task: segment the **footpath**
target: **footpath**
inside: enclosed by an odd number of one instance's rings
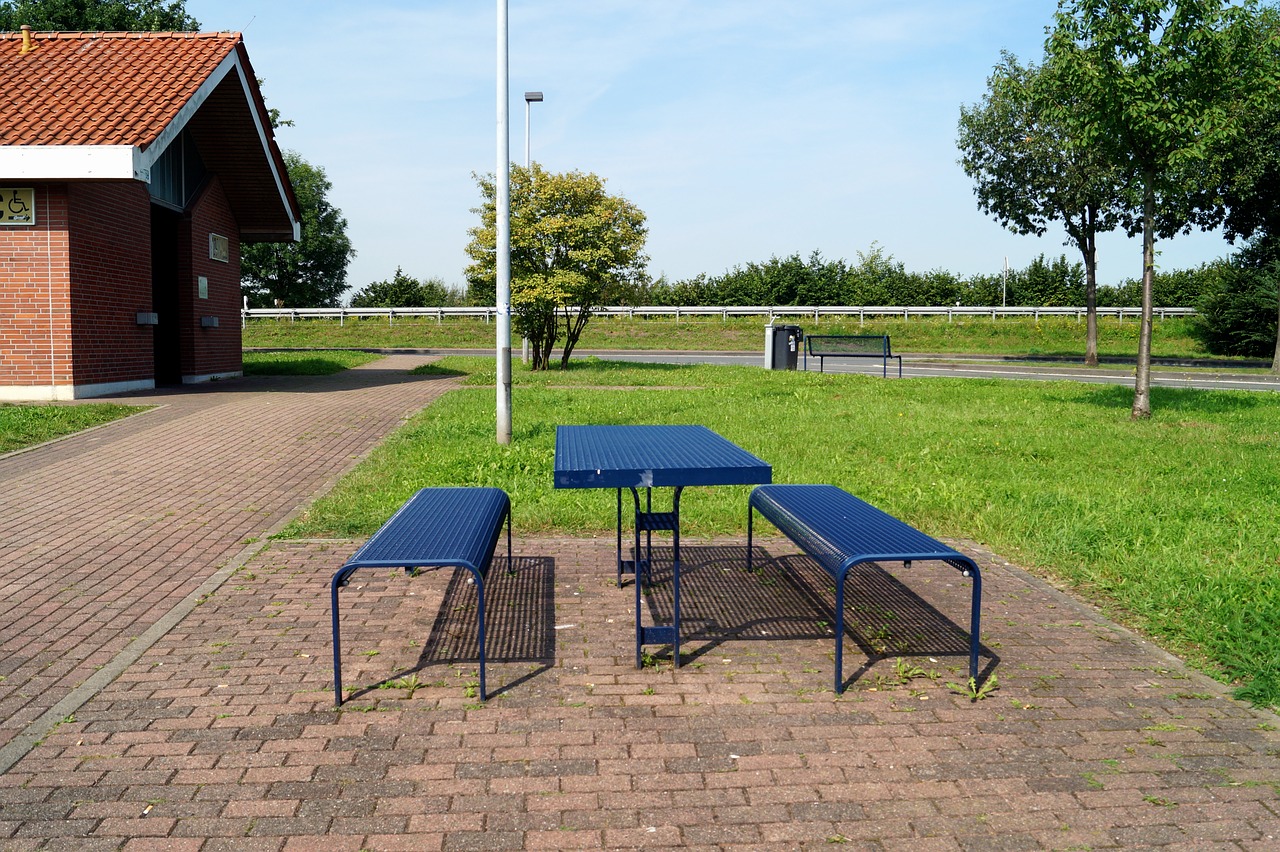
[[[454,386],[454,379],[406,375],[423,357],[400,355],[332,378],[242,380],[121,400],[160,405],[148,413],[0,460],[0,607],[0,849],[151,850],[483,849],[604,848],[955,850],[1116,848],[1271,849],[1280,844],[1280,717],[1237,702],[1220,686],[1008,561],[967,541],[950,542],[978,560],[984,575],[984,663],[999,685],[980,697],[965,693],[968,583],[944,566],[887,566],[850,580],[849,669],[865,660],[842,697],[831,692],[830,588],[785,541],[759,541],[763,570],[747,575],[743,540],[683,540],[684,665],[633,667],[632,591],[614,585],[613,537],[516,537],[517,572],[490,574],[490,702],[475,698],[474,589],[452,572],[360,572],[343,595],[344,676],[354,693],[340,712],[332,704],[327,580],[360,541],[277,541],[267,538],[410,415]],[[671,607],[659,590],[645,602],[659,620]],[[612,495],[599,495],[601,517],[612,518]]]

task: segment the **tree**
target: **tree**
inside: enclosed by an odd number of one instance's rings
[[[372,283],[354,293],[349,301],[350,307],[369,308],[431,307],[442,307],[457,304],[457,298],[440,278],[431,278],[421,281],[405,274],[398,266],[392,279]]]
[[[283,156],[302,216],[300,241],[293,243],[263,243],[245,246],[242,250],[242,290],[253,308],[280,305],[295,307],[336,307],[346,287],[347,266],[355,252],[346,233],[347,223],[340,210],[330,203],[327,196],[332,187],[322,168],[310,164],[294,151],[286,151]]]
[[[1262,232],[1226,263],[1217,278],[1217,286],[1210,288],[1201,300],[1195,327],[1196,335],[1211,353],[1224,355],[1271,358],[1273,373],[1280,360],[1280,324],[1277,306],[1280,302],[1280,238]]]
[[[0,31],[16,31],[24,24],[36,30],[89,31],[196,31],[201,26],[195,19],[186,13],[184,0],[64,0],[7,0],[0,3]]]
[[[1215,306],[1219,323],[1239,319],[1243,324],[1239,329],[1219,328],[1218,333],[1231,337],[1253,337],[1259,332],[1260,312],[1263,307],[1257,300],[1268,292],[1274,292],[1280,249],[1280,101],[1274,100],[1250,114],[1248,127],[1223,154],[1224,202],[1227,208],[1225,227],[1228,238],[1249,240],[1238,265],[1233,262],[1234,284],[1228,289],[1242,299],[1225,296]],[[1272,6],[1259,9],[1259,25],[1271,36],[1266,43],[1270,49],[1270,69],[1274,79],[1280,66],[1280,11]],[[1280,326],[1278,322],[1271,372],[1280,375]],[[1270,290],[1264,285],[1262,271],[1269,270]],[[1280,304],[1271,304],[1272,318],[1280,314]],[[1227,304],[1237,302],[1241,310],[1223,310]],[[1251,302],[1253,309],[1242,309]]]
[[[593,308],[646,280],[644,246],[647,230],[645,214],[625,198],[606,193],[604,180],[594,174],[581,172],[549,173],[536,163],[529,168],[511,165],[511,302],[514,330],[530,340],[533,370],[547,369],[553,345],[559,338],[565,340],[560,367],[567,367],[573,349],[588,322]],[[494,304],[496,297],[496,217],[494,176],[475,176],[483,197],[482,206],[473,210],[480,215],[481,223],[468,231],[472,238],[466,250],[473,262],[466,268],[471,303]]]
[[[988,90],[980,104],[961,108],[958,143],[963,169],[974,181],[979,208],[1014,233],[1043,235],[1049,222],[1061,220],[1071,243],[1080,251],[1084,262],[1087,327],[1085,365],[1097,366],[1097,234],[1112,231],[1121,224],[1120,174],[1091,147],[1074,144],[1066,124],[1055,120],[1048,98],[1059,96],[1048,77],[1056,70],[1051,66],[1021,65],[1014,55],[1004,52],[988,81]]]
[[[1155,239],[1187,231],[1194,225],[1206,228],[1221,223],[1223,212],[1212,175],[1211,153],[1230,144],[1245,129],[1247,111],[1266,101],[1266,57],[1251,0],[1236,5],[1225,0],[1062,0],[1046,45],[1046,64],[1054,68],[1048,88],[1049,117],[1064,128],[1074,147],[1093,148],[1127,180],[1128,207],[1141,212],[1127,229],[1143,236],[1142,312],[1132,417],[1136,419],[1150,416],[1150,359]]]

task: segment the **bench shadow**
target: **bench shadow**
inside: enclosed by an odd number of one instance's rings
[[[489,698],[504,693],[549,670],[554,666],[555,645],[554,626],[554,595],[555,561],[552,557],[514,557],[514,570],[510,573],[504,568],[505,557],[496,557],[486,579],[486,640],[487,664],[510,663],[535,663],[539,665],[512,681],[489,685]],[[459,570],[453,572],[423,648],[414,667],[390,675],[385,681],[390,682],[435,665],[479,664],[479,648],[476,617],[478,597],[469,572]]]
[[[752,549],[754,571],[746,571],[746,545],[681,547],[681,664],[713,652],[726,641],[834,640],[835,581],[818,563],[801,553],[774,557],[760,545]],[[877,662],[896,657],[952,657],[960,659],[966,672],[970,649],[969,631],[876,563],[852,571],[846,581],[845,635],[867,658],[844,682],[845,688],[859,681]],[[644,595],[653,622],[669,623],[672,616],[672,548],[653,547],[652,588]],[[955,586],[961,591],[956,604],[968,618],[970,582],[957,574]],[[988,646],[980,645],[980,655],[988,661],[977,679],[983,683],[1000,660]],[[955,571],[938,563],[918,563],[910,571]]]

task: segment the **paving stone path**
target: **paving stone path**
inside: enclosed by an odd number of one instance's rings
[[[5,608],[27,627],[5,637],[4,726],[13,742],[103,659],[119,669],[0,775],[0,849],[123,850],[418,850],[615,848],[953,850],[1142,848],[1280,849],[1280,718],[1232,700],[1224,689],[1043,582],[970,542],[950,542],[978,559],[985,575],[984,662],[999,686],[977,701],[964,693],[968,581],[942,565],[886,566],[850,580],[849,689],[832,693],[831,591],[822,574],[784,541],[758,541],[763,570],[747,575],[743,540],[686,541],[682,607],[687,635],[678,672],[664,658],[634,669],[632,590],[613,584],[613,538],[516,538],[516,573],[490,573],[490,702],[475,698],[474,590],[461,574],[361,571],[344,593],[344,679],[353,689],[341,712],[333,710],[327,580],[359,541],[254,542],[364,453],[376,437],[449,385],[446,379],[409,380],[381,362],[367,375],[335,379],[324,394],[253,384],[163,397],[165,410],[0,462],[6,513],[27,516],[25,528],[5,520]],[[123,648],[150,623],[164,626],[130,663],[119,664]],[[660,585],[646,599],[646,618],[664,618],[671,606]],[[220,570],[226,580],[185,607],[178,606]],[[602,519],[612,517],[612,495],[599,495]],[[244,437],[258,427],[275,435],[274,442]],[[167,469],[182,472],[171,485],[155,485]],[[659,572],[671,556],[657,547]]]

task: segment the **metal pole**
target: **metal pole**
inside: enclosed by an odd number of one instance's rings
[[[1007,307],[1007,290],[1008,268],[1008,259],[1005,255],[1004,262],[1004,266],[1002,282],[1002,307]]]
[[[512,439],[511,388],[512,378],[510,327],[510,164],[508,34],[507,0],[497,0],[497,167],[495,172],[496,238],[496,324],[497,388],[496,442],[501,445],[510,444]]]
[[[526,171],[530,170],[530,120],[531,104],[530,93],[526,93],[525,98],[525,164]],[[521,353],[522,364],[528,364],[529,358],[529,342],[527,336],[522,335],[521,346],[522,344]]]
[[[531,169],[530,142],[530,120],[531,102],[543,102],[543,94],[539,91],[527,91],[524,93],[525,109],[525,167],[528,174],[527,179],[532,180]],[[527,364],[529,359],[529,341],[527,336],[522,336],[522,363]]]

